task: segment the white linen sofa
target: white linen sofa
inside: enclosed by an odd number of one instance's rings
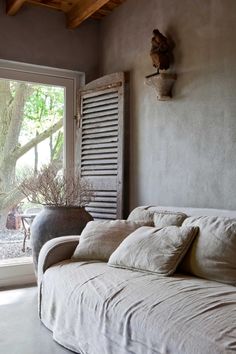
[[[157,275],[110,267],[104,262],[92,261],[72,262],[70,258],[79,242],[79,236],[67,236],[54,239],[47,242],[40,251],[38,274],[39,296],[39,315],[44,325],[53,332],[53,338],[60,344],[73,351],[83,354],[219,354],[236,352],[236,287],[234,286],[181,273],[177,271],[173,276],[161,277]],[[181,211],[188,215],[213,216],[236,218],[236,211],[205,209],[163,207],[158,206],[148,210],[159,210]]]

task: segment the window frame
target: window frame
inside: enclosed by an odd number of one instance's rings
[[[64,129],[64,151],[63,162],[66,170],[73,170],[75,165],[75,145],[76,123],[75,119],[77,112],[77,91],[85,83],[85,74],[82,72],[45,66],[42,66],[0,59],[0,78],[12,80],[23,81],[55,86],[61,86],[65,88],[65,111],[63,127]],[[30,261],[25,261],[20,265],[19,261],[8,264],[5,266],[0,266],[0,286],[21,285],[25,283],[31,283],[35,278],[31,259]]]

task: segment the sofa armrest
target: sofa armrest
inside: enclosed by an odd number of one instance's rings
[[[76,247],[79,243],[79,235],[73,236],[64,236],[52,239],[45,243],[42,248],[39,254],[38,267],[38,284],[40,284],[44,272],[52,265],[67,259],[70,259]]]

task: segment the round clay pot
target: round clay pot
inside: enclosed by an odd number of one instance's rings
[[[62,236],[71,235],[80,235],[82,231],[86,225],[89,221],[93,220],[92,216],[82,207],[64,207],[46,206],[35,218],[31,226],[31,239],[33,259],[35,270],[37,274],[38,259],[39,253],[43,245],[49,240],[53,238]]]

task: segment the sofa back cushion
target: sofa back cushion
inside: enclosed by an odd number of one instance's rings
[[[202,216],[200,217],[189,217],[184,221],[183,226],[199,226],[199,232],[193,243],[187,253],[181,265],[180,270],[184,271],[203,278],[233,285],[236,285],[236,219],[221,217]]]
[[[113,220],[111,221],[91,221],[87,224],[82,233],[80,237],[80,241],[72,257],[72,260],[95,260],[108,261],[109,257],[126,237],[138,228],[144,225],[150,225],[150,223],[141,222],[137,222],[122,220]]]
[[[198,231],[198,227],[182,226],[184,227],[171,226],[160,229],[153,227],[141,227],[128,236],[120,245],[111,256],[109,260],[108,265],[121,268],[124,268],[157,273],[164,276],[170,275],[174,273],[179,263],[187,251]]]
[[[187,215],[181,212],[159,210],[152,207],[137,207],[132,211],[128,217],[129,222],[130,221],[140,221],[152,223],[152,225],[156,227],[161,228],[169,226],[181,226],[183,222],[187,217]],[[149,209],[151,208],[152,210]]]

